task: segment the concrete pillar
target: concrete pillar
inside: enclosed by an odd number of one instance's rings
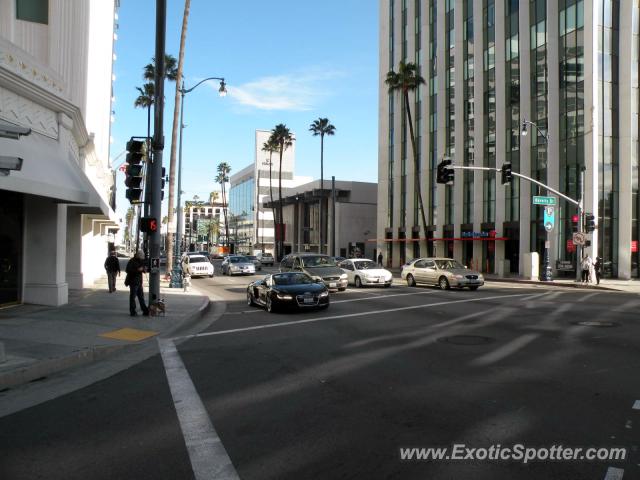
[[[456,131],[455,144],[455,153],[454,164],[459,165],[464,165],[464,143],[465,137],[462,133],[465,128],[465,119],[464,110],[465,106],[464,67],[464,30],[463,26],[464,2],[461,0],[456,0],[454,13],[455,23],[455,100],[455,127]],[[464,170],[455,170],[455,177],[453,201],[455,206],[454,211],[454,237],[461,238],[461,224],[463,223],[464,201]],[[463,241],[454,241],[454,258],[462,263],[463,260]]]
[[[496,168],[501,168],[505,162],[506,132],[506,92],[505,31],[505,7],[504,2],[495,2],[495,66],[496,88]],[[496,198],[495,215],[495,229],[497,238],[504,236],[505,202],[506,187],[501,184],[501,174],[496,172],[495,177]],[[494,262],[494,273],[498,273],[500,264],[505,257],[505,241],[495,241]]]
[[[67,205],[58,204],[49,198],[32,196],[25,196],[25,236],[24,277],[25,281],[23,299],[24,303],[58,306],[68,302],[68,285],[65,278],[66,264]]]
[[[484,59],[483,32],[483,2],[475,1],[473,5],[474,39],[474,113],[475,120],[474,131],[475,138],[474,149],[474,166],[482,168],[484,161],[484,138],[485,134],[484,123]],[[483,171],[475,171],[474,176],[474,197],[473,230],[477,232],[481,231],[481,224],[483,220]],[[473,253],[474,267],[481,265],[483,241],[473,241]]]

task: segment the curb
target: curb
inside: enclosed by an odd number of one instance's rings
[[[42,379],[62,371],[94,363],[119,354],[124,354],[144,349],[153,340],[158,337],[172,336],[177,331],[195,325],[208,310],[210,306],[209,298],[202,296],[201,303],[195,312],[173,328],[141,343],[92,347],[87,347],[72,354],[60,357],[34,361],[33,363],[0,374],[0,391]]]
[[[619,291],[625,291],[614,288],[587,284],[576,283],[574,282],[568,283],[554,283],[553,281],[547,282],[536,280],[520,280],[505,278],[491,278],[485,277],[485,282],[490,282],[518,284],[525,284],[558,287],[575,288],[579,289],[592,290]]]

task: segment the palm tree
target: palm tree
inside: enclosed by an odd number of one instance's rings
[[[214,204],[216,203],[219,197],[220,193],[221,192],[216,191],[212,191],[209,195],[209,203],[213,205]]]
[[[177,68],[177,62],[176,58],[169,54],[165,54],[165,79],[172,81],[176,81],[178,75]],[[155,81],[155,56],[151,63],[147,64],[144,68],[143,77],[146,81],[151,82]]]
[[[324,199],[323,194],[324,190],[323,173],[323,143],[325,135],[330,136],[334,135],[335,131],[335,127],[329,122],[328,118],[319,118],[311,124],[309,129],[313,134],[313,136],[320,136],[321,140],[321,179],[320,177],[321,194],[319,210],[320,224],[320,253],[323,253],[324,241],[323,203]]]
[[[275,223],[277,219],[276,212],[276,208],[274,204],[272,184],[272,154],[278,151],[278,146],[273,137],[272,134],[267,141],[263,143],[262,151],[269,152],[269,184],[270,198],[272,213]]]
[[[282,164],[283,154],[285,150],[293,145],[294,139],[289,129],[283,124],[278,124],[272,131],[271,138],[272,136],[274,142],[278,147],[279,158],[278,187],[279,198],[278,217],[278,222],[276,230],[278,238],[276,244],[276,251],[278,260],[282,259],[284,237],[283,226],[283,212],[282,189]]]
[[[218,174],[215,179],[216,183],[219,183],[221,187],[222,201],[222,206],[224,218],[226,238],[225,246],[229,246],[229,225],[227,211],[226,188],[226,183],[229,182],[229,174],[231,171],[231,167],[227,162],[222,162],[217,166],[217,170]]]
[[[424,79],[418,72],[418,68],[413,62],[405,63],[401,61],[399,65],[397,74],[394,70],[388,71],[385,82],[388,86],[389,94],[398,91],[403,95],[409,128],[413,154],[414,166],[414,183],[416,194],[417,194],[425,238],[427,237],[427,224],[421,192],[420,173],[420,168],[414,130],[411,113],[409,97],[409,91],[415,91],[420,85],[425,83]]]

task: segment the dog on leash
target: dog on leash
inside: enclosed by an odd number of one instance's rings
[[[151,316],[165,316],[166,312],[166,305],[164,297],[156,302],[152,303],[149,307],[149,312]]]
[[[191,285],[191,275],[187,274],[184,274],[183,277],[183,286],[184,292],[188,292]]]

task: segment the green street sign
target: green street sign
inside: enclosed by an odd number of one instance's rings
[[[557,201],[556,197],[546,196],[534,196],[533,199],[533,204],[536,205],[556,205]]]

